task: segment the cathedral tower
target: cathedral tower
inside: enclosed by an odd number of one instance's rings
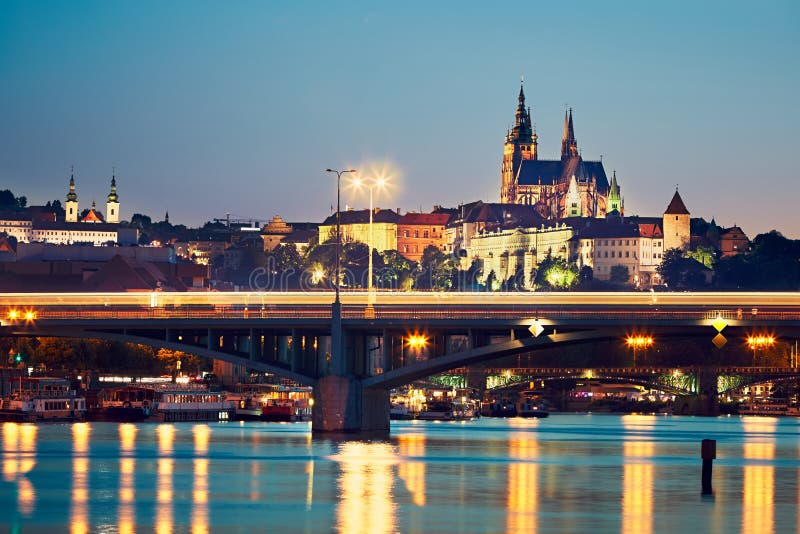
[[[69,185],[69,191],[66,197],[65,208],[66,213],[65,218],[65,222],[77,222],[78,220],[79,210],[77,196],[75,189],[74,172],[72,170]]]
[[[572,157],[576,157],[579,155],[576,141],[574,131],[572,113],[571,107],[568,112],[565,110],[564,129],[562,137],[561,156],[562,162]]]
[[[516,189],[516,177],[522,160],[529,159],[537,160],[537,137],[532,125],[530,109],[525,107],[525,97],[522,82],[518,98],[518,105],[515,116],[515,125],[507,132],[501,173],[501,186],[500,199],[501,203],[515,203],[517,194]]]
[[[110,192],[107,198],[106,213],[106,222],[111,223],[119,223],[119,200],[116,189],[115,173],[112,171],[111,187]]]

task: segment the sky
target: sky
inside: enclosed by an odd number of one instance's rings
[[[499,202],[500,168],[505,131],[513,122],[521,75],[537,129],[541,159],[558,158],[565,105],[573,108],[577,142],[585,160],[602,158],[608,174],[616,170],[628,214],[655,216],[664,212],[677,186],[690,213],[725,226],[740,225],[750,237],[773,229],[800,239],[800,176],[792,159],[799,144],[800,1],[551,2],[511,1],[500,3],[461,1],[350,2],[266,1],[4,1],[0,3],[0,185],[36,204],[65,197],[72,165],[82,209],[95,200],[103,207],[115,166],[123,220],[137,212],[189,225],[227,216],[265,221],[277,214],[290,221],[323,221],[336,201],[336,180],[323,169],[356,167],[364,178],[388,174],[392,188],[376,193],[375,205],[407,211],[479,200]],[[343,182],[342,205],[367,208],[368,198]]]

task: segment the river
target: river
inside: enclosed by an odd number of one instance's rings
[[[546,419],[483,419],[467,422],[394,422],[388,441],[312,439],[308,423],[117,424],[111,423],[45,424],[2,423],[2,480],[0,486],[0,531],[23,532],[273,532],[616,532],[638,534],[658,532],[786,532],[799,530],[800,419],[751,417],[692,418],[675,416],[555,414]],[[714,496],[700,496],[700,441],[705,438],[718,440],[713,476]]]

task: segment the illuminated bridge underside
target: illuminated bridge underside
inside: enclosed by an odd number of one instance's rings
[[[483,372],[487,389],[503,389],[533,382],[544,382],[567,379],[584,381],[597,380],[638,385],[677,395],[696,395],[699,389],[698,376],[700,368],[696,367],[661,368],[644,366],[638,367],[589,368],[485,368]],[[800,368],[782,367],[713,367],[717,378],[717,392],[720,396],[741,388],[768,382],[775,383],[800,379]],[[468,369],[454,369],[445,374],[432,377],[433,381],[449,387],[463,388],[468,386]]]

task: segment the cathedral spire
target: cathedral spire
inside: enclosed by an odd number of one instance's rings
[[[576,138],[575,140],[572,112],[572,107],[565,111],[564,128],[562,138],[561,156],[563,161],[571,157],[576,157],[580,155],[577,146]]]

